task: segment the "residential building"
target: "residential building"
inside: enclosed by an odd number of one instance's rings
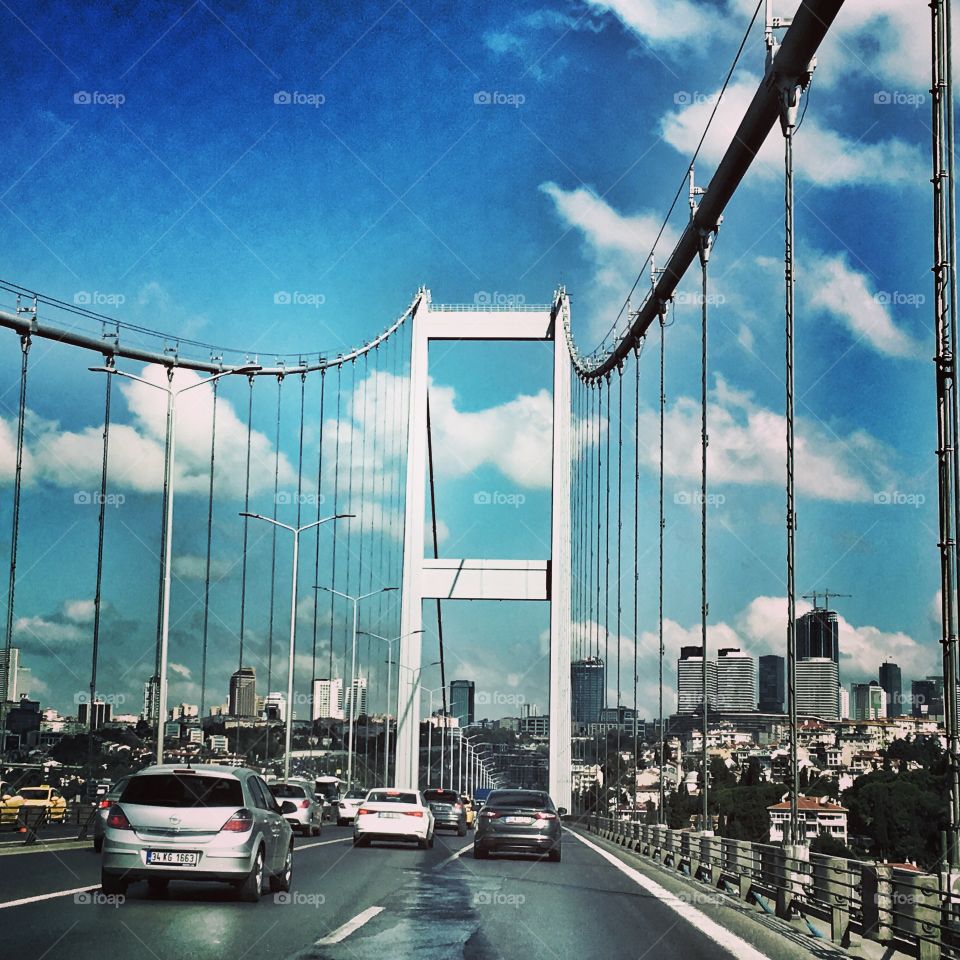
[[[824,720],[839,721],[839,675],[837,663],[829,658],[822,657],[799,660],[796,665],[796,707],[798,715],[815,716]]]
[[[777,655],[764,655],[759,658],[759,691],[758,710],[763,713],[783,713],[785,698],[785,657]]]
[[[877,681],[872,681],[868,683],[854,683],[850,685],[850,703],[853,720],[873,720],[887,717],[886,693]]]
[[[718,652],[716,664],[717,692],[717,710],[749,711],[755,709],[757,702],[756,675],[756,665],[754,659],[737,648],[720,648]]]
[[[231,716],[242,717],[256,717],[256,673],[255,668],[242,666],[231,675],[229,693],[229,711]]]
[[[210,751],[220,753],[226,753],[229,749],[229,742],[227,736],[223,735],[210,735],[207,739],[207,746]]]
[[[681,654],[677,667],[678,697],[678,713],[692,713],[703,709],[703,659],[701,646],[683,646],[681,650]],[[707,704],[709,709],[715,709],[717,702],[717,664],[708,660],[706,665],[707,683]]]
[[[286,692],[269,692],[264,699],[262,714],[267,721],[277,721],[286,722],[287,700]]]
[[[358,676],[352,681],[351,688],[346,691],[344,702],[344,715],[348,720],[351,715],[352,704],[354,697],[356,698],[356,707],[353,713],[354,720],[361,716],[365,716],[367,712],[367,677]]]
[[[313,682],[313,692],[312,719],[344,719],[343,700],[343,678],[315,678]]]
[[[452,680],[450,684],[450,699],[451,711],[458,720],[461,727],[470,726],[475,722],[475,685],[473,680]]]
[[[605,705],[605,663],[600,657],[592,657],[571,662],[571,692],[572,722],[589,723],[597,722]]]
[[[879,682],[886,694],[887,714],[888,718],[896,718],[901,716],[903,712],[902,705],[903,698],[902,693],[902,681],[900,667],[894,663],[887,661],[879,666]]]
[[[159,677],[154,675],[144,683],[144,696],[142,718],[148,722],[151,726],[155,726],[158,720],[159,702]]]
[[[20,701],[19,692],[20,650],[16,647],[11,647],[8,661],[6,648],[0,650],[0,698],[16,703]]]
[[[813,798],[800,795],[798,799],[798,814],[801,837],[811,840],[822,834],[826,834],[845,843],[847,842],[847,809],[826,798]],[[769,839],[770,843],[783,843],[785,828],[789,821],[791,807],[790,800],[786,799],[767,808],[770,820]]]

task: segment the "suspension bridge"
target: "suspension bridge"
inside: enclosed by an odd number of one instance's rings
[[[294,749],[294,721],[332,719],[318,704],[339,674],[346,782],[372,786],[383,779],[405,790],[436,784],[432,746],[423,754],[424,695],[430,695],[429,723],[440,722],[446,786],[462,785],[465,749],[480,784],[511,785],[495,754],[479,759],[469,737],[449,733],[443,610],[458,600],[548,603],[548,789],[558,806],[581,815],[573,770],[585,761],[584,740],[572,718],[571,663],[602,662],[613,675],[617,736],[598,735],[605,770],[620,770],[623,751],[640,756],[643,734],[619,722],[626,708],[640,715],[637,650],[644,599],[655,595],[660,665],[656,749],[662,761],[667,733],[663,701],[665,559],[672,549],[664,493],[667,352],[679,286],[696,281],[700,356],[699,582],[701,691],[707,690],[709,624],[711,265],[723,256],[723,215],[768,137],[783,141],[784,539],[787,616],[782,628],[787,669],[788,807],[782,848],[716,837],[710,804],[708,696],[702,696],[697,829],[667,830],[663,780],[652,817],[634,806],[625,820],[607,818],[617,801],[575,825],[587,907],[552,888],[553,902],[528,891],[526,870],[510,863],[493,887],[477,875],[447,877],[462,916],[427,910],[439,936],[465,943],[482,928],[490,956],[512,955],[481,909],[509,896],[530,896],[546,914],[569,911],[560,932],[600,915],[610,931],[622,918],[599,893],[608,884],[627,900],[641,889],[658,905],[627,904],[630,923],[646,923],[670,942],[662,954],[770,956],[803,950],[791,920],[822,940],[904,942],[921,957],[956,956],[960,745],[955,697],[944,696],[949,789],[943,875],[932,885],[809,853],[804,832],[798,769],[795,412],[796,263],[793,147],[819,50],[844,0],[804,0],[791,20],[775,19],[767,2],[765,74],[715,171],[693,157],[669,208],[688,203],[690,216],[673,249],[650,254],[607,337],[589,352],[574,338],[569,294],[561,286],[546,303],[503,307],[436,303],[426,286],[383,331],[349,352],[276,355],[157,332],[4,281],[0,325],[20,348],[4,660],[7,672],[27,626],[18,627],[23,585],[57,555],[22,560],[37,454],[30,402],[35,379],[83,370],[103,420],[72,439],[97,452],[98,483],[76,495],[96,507],[95,535],[70,543],[70,565],[90,582],[90,648],[87,662],[61,662],[84,694],[92,733],[105,662],[116,672],[116,625],[107,623],[106,595],[156,602],[156,633],[122,674],[145,684],[156,762],[169,759],[171,649],[198,654],[199,716],[205,718],[224,679],[211,677],[211,665],[233,658],[231,697],[243,697],[244,671],[254,668],[268,691],[282,691],[284,744],[271,758],[268,731],[263,759],[290,763],[325,752],[313,742]],[[437,470],[431,414],[430,344],[448,341],[542,342],[550,347],[552,392],[549,537],[523,558],[441,556],[435,493]],[[944,690],[957,687],[958,404],[954,357],[957,315],[952,91],[948,0],[934,0],[932,199],[936,410]],[[347,920],[357,902],[384,903],[341,937],[319,938],[312,955],[334,956],[349,943],[376,955],[373,938],[388,916],[415,923],[414,903],[445,896],[433,874],[420,873],[410,889],[348,864],[330,916]],[[49,892],[40,869],[27,870],[25,894],[0,903],[29,910],[39,924],[46,900],[91,889],[65,876],[79,869],[68,854],[56,853],[64,890]],[[357,744],[369,679],[386,654],[385,742]],[[658,450],[656,535],[647,537],[641,486],[641,445]],[[152,422],[159,460],[116,418],[117,389],[124,407]],[[533,921],[523,936],[532,955],[569,955],[556,933]],[[729,916],[729,903],[751,904],[784,922],[758,931]],[[638,434],[645,391],[655,394],[659,428],[653,437]],[[135,570],[117,568],[110,551],[136,540],[144,547]],[[868,903],[870,888],[891,899],[908,889],[913,912]],[[334,865],[320,848],[304,870],[318,886]],[[237,719],[235,749],[251,748],[263,732]],[[465,846],[453,845],[430,869],[459,870]],[[426,662],[436,656],[442,679],[434,692],[421,683]],[[654,863],[653,878],[623,859],[623,846]],[[110,510],[117,496],[135,500],[135,522]],[[200,560],[189,576],[178,563],[184,542]],[[69,443],[46,453],[65,464],[73,456]],[[0,724],[8,734],[15,703],[4,702]],[[243,921],[228,938],[234,946],[252,933]],[[617,939],[616,955],[634,955],[635,945]],[[285,933],[284,956],[305,945]],[[71,950],[85,952],[66,930]]]

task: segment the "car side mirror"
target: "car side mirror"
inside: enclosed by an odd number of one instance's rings
[[[288,800],[284,800],[277,809],[277,812],[285,815],[288,814],[295,813],[297,809],[296,804]]]
[[[567,809],[563,807],[559,807],[557,810],[558,816],[562,817],[566,815],[568,813]]]

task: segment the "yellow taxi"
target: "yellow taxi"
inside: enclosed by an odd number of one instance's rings
[[[18,823],[20,815],[20,810],[24,801],[22,796],[10,793],[5,784],[0,789],[0,825],[14,825]]]
[[[47,810],[48,822],[64,822],[66,813],[67,802],[57,789],[47,785],[33,786],[20,789],[20,797],[22,798],[21,813],[25,815],[40,808]]]
[[[461,795],[461,801],[464,808],[467,829],[472,829],[475,821],[476,813],[472,800],[466,795]]]

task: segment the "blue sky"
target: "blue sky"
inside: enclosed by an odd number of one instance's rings
[[[1,109],[8,142],[0,168],[0,216],[5,220],[4,278],[148,328],[261,355],[334,353],[370,338],[403,312],[422,283],[437,302],[548,301],[560,283],[570,291],[575,336],[587,351],[607,332],[656,235],[755,6],[752,0],[618,0],[561,4],[380,2],[277,8],[263,4],[6,5],[0,13],[8,81]],[[844,680],[869,679],[885,654],[899,661],[907,679],[936,669],[938,626],[930,253],[928,11],[922,3],[847,1],[821,53],[797,147],[799,504],[798,588],[842,591]],[[763,654],[783,644],[781,142],[776,133],[728,210],[712,261],[711,478],[723,501],[711,512],[711,638]],[[16,636],[45,702],[70,709],[89,654],[95,510],[73,503],[97,476],[103,384],[86,369],[96,358],[39,340],[33,349]],[[544,556],[549,504],[544,469],[550,382],[548,349],[473,344],[432,351],[439,484],[438,511],[447,555]],[[115,447],[126,471],[106,554],[107,637],[101,687],[136,708],[156,626],[157,395],[117,389],[114,419],[129,431]],[[668,679],[679,644],[698,633],[698,517],[683,498],[698,482],[699,331],[693,279],[682,286],[668,338]],[[451,605],[444,622],[454,675],[473,675],[491,703],[546,702],[545,609],[504,605],[486,612]],[[177,516],[179,634],[174,638],[175,699],[199,700],[195,561],[204,549],[203,390],[197,390]],[[238,583],[237,472],[246,387],[223,386],[225,465],[214,533],[220,579],[214,590],[217,703],[235,659]],[[697,165],[697,181],[706,183],[763,70],[762,32],[755,27]],[[655,543],[656,352],[651,341],[641,361],[641,549]],[[19,352],[12,334],[0,358],[0,484],[9,492]],[[271,509],[275,386],[258,383],[254,416],[264,468],[254,508]],[[641,674],[654,671],[655,551],[638,590]],[[282,483],[295,482],[300,386],[289,378],[282,391]],[[267,629],[269,537],[249,555],[261,607],[250,618],[258,655]],[[512,493],[511,506],[477,508],[477,491]],[[0,551],[9,550],[10,497],[0,507]],[[664,235],[676,238],[688,213],[683,198]],[[289,572],[282,549],[275,589],[285,597]],[[307,421],[307,450],[315,457],[320,424]],[[650,715],[655,692],[645,681],[638,706]],[[310,378],[306,403],[317,412],[320,382]],[[397,610],[387,607],[375,620],[388,632]]]

